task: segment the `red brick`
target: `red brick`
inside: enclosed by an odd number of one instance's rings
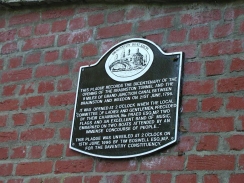
[[[25,37],[30,37],[32,33],[32,26],[25,26],[27,27],[23,27],[19,29],[18,34],[18,35],[20,38]]]
[[[35,175],[46,174],[51,173],[52,171],[53,162],[51,161],[46,161],[42,162],[24,162],[17,164],[16,171],[16,175],[21,176]]]
[[[244,90],[244,77],[237,77],[235,78],[226,78],[218,80],[217,84],[217,88],[218,92],[231,92]]]
[[[85,27],[85,23],[86,23],[84,18],[83,17],[79,17],[77,18],[71,19],[69,24],[69,28],[70,30],[74,30],[83,29],[81,28]]]
[[[239,157],[238,166],[240,170],[244,170],[244,154],[241,154]]]
[[[0,127],[2,127],[6,126],[7,122],[7,120],[8,116],[6,115],[1,115],[0,118]]]
[[[61,64],[59,65],[52,65],[40,66],[36,69],[36,73],[35,76],[39,78],[42,77],[52,76],[54,77],[63,75],[67,75],[69,72],[69,68],[68,64]]]
[[[107,172],[124,171],[131,171],[136,170],[137,166],[137,163],[136,162],[132,160],[128,161],[124,160],[118,161],[112,161],[106,160],[108,161],[99,161],[96,165],[96,171],[99,172]]]
[[[218,136],[214,135],[204,135],[206,136],[201,136],[201,137],[198,144],[196,148],[197,151],[214,151],[218,149],[218,143],[219,141]]]
[[[9,164],[0,164],[0,168],[1,172],[0,170],[0,176],[10,176],[12,174],[13,168],[13,164],[7,163]]]
[[[92,44],[85,44],[82,48],[82,57],[85,57],[94,56],[98,54],[98,50],[96,45]]]
[[[123,183],[123,180],[124,176],[122,175],[112,175],[110,176],[106,176],[105,178],[106,182],[111,183]]]
[[[4,66],[4,60],[2,59],[0,59],[0,70],[3,70]]]
[[[74,104],[75,100],[75,93],[65,93],[67,94],[62,94],[58,95],[50,96],[49,101],[48,101],[51,106],[56,106],[69,105]]]
[[[204,26],[205,27],[193,27],[190,31],[189,35],[189,39],[190,41],[205,40],[209,38],[209,28]]]
[[[184,42],[184,41],[186,38],[187,31],[184,29],[180,29],[182,30],[174,30],[170,31],[168,39],[169,44],[170,43],[180,42]]]
[[[51,178],[43,178],[41,182],[46,183],[60,183],[61,182],[61,178],[55,177]]]
[[[213,21],[217,21],[221,19],[221,11],[216,9],[216,10],[207,11],[203,12],[197,12],[190,14],[183,14],[181,17],[181,23],[184,24],[190,25],[201,24],[207,23]]]
[[[11,41],[15,39],[15,36],[17,31],[14,29],[13,30],[1,31],[0,34],[0,42],[4,42]]]
[[[233,155],[207,155],[203,156],[192,155],[188,156],[187,169],[188,170],[227,170],[234,170],[235,166],[235,156]]]
[[[228,110],[243,110],[244,108],[244,97],[238,97],[232,96],[234,97],[229,97],[229,98],[226,108]]]
[[[89,176],[91,177],[86,176],[84,180],[84,183],[100,183],[102,180],[102,176]]]
[[[74,173],[87,172],[92,171],[93,166],[93,162],[94,163],[92,158],[82,158],[84,159],[74,160],[60,160],[56,161],[55,168],[55,172],[56,174],[63,173]]]
[[[102,54],[106,53],[109,49],[117,43],[119,43],[113,40],[109,40],[111,41],[103,41],[101,45],[101,50]]]
[[[69,148],[69,145],[67,145],[65,154],[67,157],[75,157],[76,156],[77,157],[77,156],[80,156],[81,155],[80,152],[75,151]],[[69,131],[69,135],[70,135],[70,131]],[[70,130],[70,129],[69,129]]]
[[[42,12],[42,18],[43,20],[52,19],[63,18],[67,18],[69,16],[73,16],[75,12],[73,8],[72,10],[71,8],[69,9],[53,9]]]
[[[229,146],[230,150],[239,150],[237,151],[242,150],[244,149],[244,135],[232,135],[234,136],[230,136],[230,137],[225,139],[227,142]]]
[[[185,58],[195,58],[196,56],[197,49],[196,45],[186,45],[182,46],[172,46],[168,48],[167,47],[167,52],[178,52],[178,51],[186,53],[185,54]]]
[[[125,10],[117,10],[119,11],[109,12],[108,16],[107,14],[107,19],[108,23],[117,23],[123,21],[125,16]]]
[[[83,31],[68,33],[60,35],[59,34],[58,41],[58,46],[62,46],[71,44],[75,44],[87,42],[93,37],[93,33],[92,30],[81,30]]]
[[[64,179],[63,183],[71,183],[78,182],[76,183],[81,182],[82,182],[82,176],[74,176],[72,177],[68,177],[64,178]]]
[[[74,67],[73,68],[73,72],[79,72],[80,68],[81,67],[85,66],[89,66],[93,64],[97,63],[98,60],[86,60],[84,61],[75,63]]]
[[[6,24],[6,20],[4,19],[0,19],[0,28],[4,28]]]
[[[127,182],[128,183],[140,183],[138,182],[142,183],[146,183],[147,181],[147,175],[143,173],[139,174],[133,174],[129,175]]]
[[[225,65],[223,61],[221,60],[217,60],[213,61],[209,61],[205,63],[206,69],[206,75],[209,76],[223,74],[224,72],[224,65]]]
[[[224,99],[215,97],[211,97],[209,98],[204,98],[202,101],[202,111],[207,112],[214,111],[218,111],[223,105],[223,100]]]
[[[47,35],[50,31],[50,24],[46,23],[42,24],[38,24],[35,29],[35,35]]]
[[[160,34],[151,34],[146,36],[145,38],[152,41],[153,42],[158,45],[161,45],[163,40],[164,34],[162,33],[158,33]]]
[[[207,81],[186,81],[183,86],[183,94],[186,95],[194,95],[209,94],[213,93],[214,87],[214,81],[210,80],[205,80]]]
[[[218,176],[219,175],[204,175],[204,183],[220,183]]]
[[[65,31],[67,26],[67,20],[59,20],[61,21],[57,21],[53,22],[52,27],[52,33],[61,32]]]
[[[229,24],[217,25],[216,28],[214,30],[214,37],[217,38],[222,38],[228,36],[233,33],[234,27],[235,26],[231,23],[227,23]]]
[[[9,148],[7,147],[0,147],[0,160],[3,160],[8,159],[9,156],[8,155]]]
[[[183,100],[182,106],[184,114],[186,112],[193,112],[197,111],[198,107],[198,99],[194,98],[193,99]]]
[[[51,111],[49,115],[49,120],[51,123],[56,122],[63,122],[65,120],[66,112],[65,110],[53,110],[55,111]]]
[[[15,94],[15,91],[17,87],[17,85],[6,85],[8,86],[4,86],[3,89],[2,95],[5,96],[11,96]]]
[[[43,48],[47,48],[53,46],[54,44],[55,36],[44,36],[46,37],[31,38],[25,41],[25,42],[22,49],[24,51],[35,49]]]
[[[27,115],[22,113],[18,113],[20,114],[13,114],[12,118],[14,122],[14,126],[21,126],[26,124],[27,120]]]
[[[7,111],[18,110],[19,106],[19,101],[15,99],[6,99],[8,100],[1,101],[0,104],[0,111]]]
[[[37,159],[41,158],[42,154],[43,147],[41,146],[32,146],[30,150],[29,155],[28,157],[33,159]]]
[[[185,158],[182,156],[162,156],[158,157],[153,157],[147,158],[142,161],[141,168],[139,169],[144,170],[152,170],[150,171],[158,170],[162,171],[163,170],[171,171],[176,170],[183,170],[184,166]]]
[[[196,174],[184,174],[180,175],[177,175],[176,178],[176,183],[187,183],[185,182],[190,183],[197,183],[197,178]]]
[[[168,173],[164,174],[156,173],[152,174],[151,175],[151,179],[150,177],[151,182],[156,183],[171,183],[172,175]]]
[[[68,91],[72,89],[72,80],[69,78],[64,78],[66,79],[62,79],[58,81],[57,88],[58,91]]]
[[[5,142],[17,140],[18,136],[18,133],[15,131],[7,131],[3,132],[0,132],[0,142]]]
[[[59,51],[55,50],[53,51],[49,51],[45,53],[45,59],[44,57],[45,62],[53,62],[57,60],[58,60],[59,55]]]
[[[25,62],[25,64],[36,64],[40,62],[41,58],[41,53],[34,53],[27,55]]]
[[[97,39],[109,38],[113,37],[117,37],[131,33],[132,29],[132,23],[127,23],[125,24],[119,24],[106,27],[100,28],[98,30],[97,35]]]
[[[37,12],[33,12],[35,13],[30,13],[19,15],[20,14],[12,16],[9,21],[9,25],[15,25],[22,24],[31,23],[39,21],[40,17],[40,14]]]
[[[187,75],[200,75],[201,73],[201,69],[202,63],[200,62],[186,62],[184,65],[184,74]]]
[[[231,64],[230,68],[230,72],[237,71],[243,71],[244,69],[244,60],[240,58],[233,58]]]
[[[234,118],[232,117],[220,117],[210,118],[192,117],[194,118],[190,118],[190,132],[209,132],[207,133],[216,132],[224,132],[233,131],[234,129]]]
[[[242,128],[240,129],[244,131],[244,116],[239,116],[239,118],[238,119],[242,122],[242,126],[241,124]]]
[[[152,19],[145,21],[140,21],[138,26],[138,30],[136,31],[140,32],[153,31],[153,30],[169,28],[173,26],[173,22],[174,16],[163,16],[165,17],[155,18],[157,19]]]
[[[65,60],[69,60],[74,59],[78,57],[78,52],[77,48],[66,48],[68,49],[64,49],[62,53],[62,59]]]
[[[230,176],[229,183],[243,183],[244,178],[244,174],[231,174]]]
[[[71,129],[72,128],[61,128],[59,131],[60,135],[60,139],[63,140],[69,140],[70,139]]]
[[[3,83],[15,81],[19,81],[29,79],[32,77],[32,69],[30,68],[25,69],[13,70],[6,71],[2,73],[1,82]]]
[[[97,26],[104,23],[104,13],[97,13],[99,14],[90,15],[88,18],[88,25],[91,26]]]
[[[39,84],[38,89],[38,93],[45,93],[54,91],[54,82],[52,81],[41,81]]]
[[[231,20],[235,19],[241,15],[243,15],[244,13],[244,12],[243,8],[230,8],[226,9],[224,16],[224,19],[227,20]]]
[[[21,105],[21,109],[25,110],[26,109],[31,108],[42,107],[44,104],[45,99],[44,96],[35,96],[26,98],[23,100],[23,104]]]
[[[31,125],[35,125],[44,124],[45,122],[45,114],[41,112],[37,113],[35,113],[32,115],[31,124]]]
[[[241,22],[239,30],[240,33],[244,33],[244,21],[242,22]]]
[[[35,129],[31,129],[21,132],[20,139],[24,141],[34,141],[43,140],[52,139],[54,137],[55,131],[53,128],[37,128]]]
[[[57,158],[62,156],[63,152],[64,145],[62,144],[52,144],[54,145],[50,145],[47,147],[46,156],[49,158]]]
[[[16,68],[21,66],[22,62],[22,57],[15,57],[10,59],[9,60],[9,68]]]
[[[191,151],[195,143],[195,137],[189,136],[181,136],[179,142],[175,148],[175,151],[180,152],[182,152]]]
[[[244,41],[240,40],[226,40],[228,41],[219,42],[215,42],[203,44],[201,46],[201,52],[200,54],[202,57],[215,56],[223,55],[228,54],[235,54],[243,52],[242,43]]]
[[[10,179],[6,182],[9,183],[23,183],[24,181],[24,179]]]
[[[144,8],[138,7],[134,7],[128,11],[126,15],[126,20],[130,20],[134,19],[141,18],[145,15],[145,11],[146,12]]]
[[[35,89],[35,83],[26,83],[28,84],[23,84],[21,87],[19,94],[20,95],[25,95],[29,94],[34,93]]]
[[[4,54],[9,54],[17,51],[18,49],[17,43],[15,42],[11,42],[13,43],[6,43],[6,44],[2,46],[1,53]]]
[[[22,158],[24,158],[26,155],[26,146],[20,146],[22,147],[17,147],[12,149],[11,159]]]

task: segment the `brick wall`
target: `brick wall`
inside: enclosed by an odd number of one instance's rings
[[[244,54],[244,4],[236,2],[228,4],[136,4],[119,5],[105,4],[74,5],[24,8],[14,11],[9,9],[0,12],[0,122],[0,183],[17,183],[24,182],[31,183],[50,182],[121,183],[147,183],[151,182],[172,183],[243,183],[244,177],[244,133]],[[185,52],[182,105],[182,111],[179,123],[179,139],[178,143],[152,154],[137,158],[118,160],[111,160],[89,157],[73,151],[68,148],[79,67],[95,63],[105,51],[118,42],[133,37],[142,37],[153,41],[166,52],[179,51]]]

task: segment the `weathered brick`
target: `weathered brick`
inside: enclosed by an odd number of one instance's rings
[[[174,30],[170,31],[168,38],[168,42],[171,43],[175,43],[175,42],[179,43],[180,42],[184,42],[184,41],[186,38],[187,31],[186,29],[182,29],[180,30]]]
[[[10,159],[23,158],[26,156],[26,146],[20,146],[22,147],[18,147],[12,148],[12,153],[10,157],[12,158]]]
[[[27,68],[25,69],[11,70],[3,72],[2,74],[1,81],[3,83],[17,81],[26,80],[32,78],[32,70],[31,68]]]
[[[42,24],[38,24],[35,28],[34,33],[35,31],[35,35],[45,35],[49,33],[51,28],[50,24],[48,23],[44,23]]]
[[[8,100],[1,101],[0,104],[0,111],[8,111],[17,110],[19,107],[19,101],[15,99],[6,99]]]
[[[44,147],[40,146],[36,145],[38,146],[32,146],[29,152],[28,158],[34,159],[38,159],[41,158],[42,153],[43,149],[43,148]]]
[[[229,149],[232,150],[239,150],[237,151],[242,150],[244,149],[244,135],[240,135],[242,134],[238,135],[234,135],[229,137],[225,139],[227,142],[229,146]]]
[[[46,156],[49,158],[57,158],[62,156],[63,152],[64,145],[62,144],[52,144],[54,145],[50,145],[47,147]]]
[[[63,183],[71,183],[78,182],[82,182],[82,176],[74,176],[72,177],[68,177],[64,178],[64,179]],[[95,183],[95,182],[94,181],[94,183]]]
[[[205,63],[206,69],[206,75],[209,76],[222,74],[224,73],[224,69],[225,65],[224,61],[220,60],[217,60],[213,61],[209,61]]]
[[[200,75],[201,73],[201,69],[202,63],[200,62],[187,62],[185,63],[184,64],[184,74],[187,75]]]
[[[32,53],[28,55],[27,56],[25,62],[25,64],[36,64],[40,62],[41,60],[41,53],[39,52],[37,53]]]
[[[198,107],[198,99],[194,98],[186,100],[185,101],[184,99],[182,104],[183,112],[193,112],[197,111]]]
[[[163,16],[165,17],[155,18],[157,19],[152,19],[144,21],[141,21],[139,22],[137,31],[140,32],[152,31],[153,30],[169,28],[173,26],[173,24],[174,16]]]
[[[44,57],[45,62],[53,62],[57,60],[58,60],[59,55],[59,51],[57,50],[53,50],[55,51],[49,51],[45,53],[45,59]]]
[[[21,132],[20,137],[21,140],[26,141],[34,141],[43,140],[52,139],[54,136],[55,130],[52,128],[37,128],[33,129],[29,129]]]
[[[123,183],[123,181],[124,175],[109,175],[111,176],[106,176],[105,178],[106,182],[117,183]]]
[[[241,154],[239,157],[238,163],[238,167],[240,170],[244,170],[244,154]]]
[[[190,132],[209,132],[207,133],[216,132],[224,132],[233,131],[234,129],[234,118],[232,117],[220,117],[210,118],[192,117],[194,118],[190,118]]]
[[[54,91],[54,82],[52,81],[41,81],[39,84],[38,89],[38,93],[45,93]]]
[[[0,160],[4,160],[8,158],[8,156],[9,148],[7,147],[0,147]]]
[[[223,105],[223,99],[218,97],[211,97],[207,98],[204,98],[202,101],[202,111],[207,112],[213,111],[217,111],[220,110],[220,109]]]
[[[0,31],[0,42],[2,42],[11,41],[15,39],[15,36],[17,32],[16,29],[14,29],[12,30]]]
[[[234,27],[233,23],[229,23],[227,24],[219,25],[218,24],[214,30],[214,37],[217,38],[222,38],[228,36],[233,33]]]
[[[100,183],[102,180],[102,176],[86,176],[84,180],[84,183]]]
[[[42,162],[24,162],[17,164],[16,171],[16,175],[21,176],[38,175],[43,174],[47,174],[52,172],[53,161],[44,161]]]
[[[220,154],[222,155],[207,155],[203,156],[193,155],[188,156],[187,169],[188,170],[234,170],[235,166],[235,156],[233,155],[226,155]]]
[[[84,18],[83,17],[79,17],[77,18],[71,19],[69,25],[69,29],[72,30],[76,30],[81,29],[85,26],[85,22],[86,23]]]
[[[51,65],[39,66],[36,70],[35,76],[39,78],[42,77],[53,76],[53,77],[57,76],[66,75],[69,73],[69,68],[68,64],[62,64],[58,65]]]
[[[155,174],[151,174],[150,181],[154,183],[171,183],[172,175],[168,173],[165,174],[161,173],[153,173]]]
[[[68,49],[64,49],[62,53],[62,59],[65,60],[69,60],[74,59],[78,57],[78,49],[76,48],[66,48]]]
[[[10,96],[14,95],[17,87],[17,85],[7,85],[3,87],[3,90],[2,95],[5,96]]]
[[[31,36],[32,32],[32,26],[25,26],[27,27],[23,27],[19,29],[18,34],[18,35],[20,38],[27,37]]]
[[[42,107],[44,105],[45,97],[43,96],[32,96],[34,97],[29,97],[24,99],[22,105],[21,104],[21,109],[25,110],[26,109],[31,108]]]
[[[48,101],[51,106],[56,106],[69,105],[74,104],[75,100],[75,95],[77,94],[73,93],[65,93],[67,94],[63,94],[51,96],[50,97]]]
[[[202,80],[198,81],[186,81],[183,85],[183,94],[186,95],[194,95],[209,94],[213,93],[214,87],[214,81],[210,80],[202,81],[204,80],[200,81]]]
[[[59,20],[61,21],[57,21],[53,22],[51,31],[52,33],[63,32],[66,30],[67,26],[67,20]]]
[[[20,86],[21,88],[19,92],[19,95],[27,95],[35,92],[35,83],[33,83],[29,82],[31,83],[27,83]]]
[[[78,32],[67,33],[59,35],[58,40],[58,46],[62,46],[71,44],[75,44],[87,42],[92,38],[93,34],[92,30],[82,30]]]
[[[63,140],[69,140],[70,139],[71,129],[72,128],[61,128],[59,131],[60,135],[60,139]]]
[[[219,79],[217,83],[217,88],[218,92],[232,92],[237,91],[244,90],[244,77],[238,77],[234,78],[229,78]]]
[[[184,52],[185,54],[185,58],[192,58],[196,57],[197,48],[196,45],[192,44],[188,45],[178,46],[171,46],[167,48],[167,52],[177,52],[181,51],[179,52]]]
[[[226,109],[229,110],[243,110],[244,108],[244,97],[238,97],[232,96],[234,97],[229,97],[228,102],[226,106]]]
[[[25,41],[24,46],[23,44],[22,50],[25,51],[34,49],[45,48],[50,47],[54,45],[55,36],[43,36],[45,37],[31,38]]]
[[[191,151],[195,143],[195,137],[191,136],[181,136],[179,142],[175,148],[175,151],[178,152],[183,153],[181,152]]]
[[[152,157],[144,159],[141,164],[140,170],[148,170],[152,171],[161,170],[173,171],[178,170],[183,170],[184,166],[185,158],[182,156],[162,156],[158,157]]]
[[[73,173],[88,172],[92,171],[94,160],[91,158],[82,158],[84,159],[74,160],[60,160],[56,161],[55,166],[55,172],[56,174],[63,173]]]
[[[8,116],[6,115],[1,115],[0,118],[0,127],[2,127],[6,126]]]
[[[201,27],[193,27],[190,31],[189,35],[189,39],[190,41],[194,41],[205,40],[209,38],[209,32],[210,34],[209,27],[203,26]]]
[[[133,8],[129,10],[126,14],[126,20],[131,20],[139,18],[142,18],[145,14],[145,9],[141,7],[133,7]]]
[[[147,175],[143,173],[139,174],[133,174],[129,175],[127,182],[130,183],[138,183],[138,182],[142,183],[146,183],[147,181]]]
[[[10,179],[6,182],[9,183],[23,183],[24,179],[18,178],[20,179]]]
[[[230,70],[231,72],[236,71],[243,71],[244,69],[244,59],[240,58],[233,58],[230,66]]]
[[[64,78],[64,79],[59,80],[57,86],[57,90],[60,91],[68,91],[72,89],[72,83],[73,85],[72,79],[68,78]]]
[[[84,44],[86,45],[82,46],[82,57],[85,57],[94,56],[98,54],[98,50],[96,45],[94,44]]]
[[[74,11],[75,12],[73,8],[68,8],[66,9],[53,9],[42,12],[42,19],[44,20],[51,19],[64,18],[74,15]]]
[[[137,166],[137,165],[136,161],[132,160],[125,160],[115,161],[109,160],[111,161],[106,160],[108,161],[101,161],[97,162],[96,167],[96,172],[108,172],[125,171],[131,171],[136,170]]]
[[[124,21],[123,20],[125,16],[125,10],[119,10],[117,11],[109,12],[107,16],[107,19],[108,23],[112,23]]]
[[[18,51],[18,49],[17,42],[14,42],[10,43],[6,43],[6,44],[2,46],[1,53],[2,54],[8,54]]]
[[[185,182],[190,183],[197,183],[197,175],[195,174],[180,174],[182,175],[177,175],[176,178],[176,183],[187,183]]]
[[[203,177],[204,183],[214,183],[212,182],[216,183],[220,183],[220,181],[218,177],[218,175],[214,174],[213,175],[211,174],[207,175],[204,175],[204,179]]]
[[[20,57],[14,57],[10,59],[9,60],[9,68],[17,68],[21,66],[22,62],[22,58],[23,59],[20,55]]]
[[[4,19],[0,19],[0,28],[4,28],[6,24],[6,20]]]
[[[164,33],[161,33],[157,34],[150,34],[144,37],[149,40],[150,40],[156,44],[159,45],[161,45],[164,37]]]
[[[5,142],[17,140],[18,136],[18,135],[17,131],[6,131],[4,132],[0,132],[0,142]]]
[[[243,15],[244,13],[244,12],[243,8],[239,7],[237,8],[227,8],[224,15],[224,19],[227,20],[231,20],[235,19],[241,15]]]
[[[13,164],[9,163],[5,164],[1,163],[3,164],[0,164],[0,168],[1,172],[0,170],[0,176],[10,176],[12,174],[13,168]]]
[[[12,118],[14,122],[14,125],[17,126],[21,125],[21,126],[26,124],[27,120],[27,115],[22,113],[18,113],[20,114],[13,114]]]
[[[242,173],[238,174],[231,174],[230,176],[229,183],[243,183],[244,178],[244,174]]]
[[[132,23],[127,23],[123,24],[119,24],[106,27],[99,28],[97,34],[97,39],[102,39],[107,38],[116,37],[129,34],[130,32],[131,34],[132,28]]]
[[[88,19],[88,25],[91,26],[97,26],[104,23],[104,18],[105,20],[104,15],[104,13],[97,13],[99,14],[94,14],[89,16]]]
[[[31,121],[31,125],[35,125],[44,124],[45,122],[45,114],[42,112],[37,112],[39,113],[34,113],[32,116]]]
[[[15,25],[22,24],[31,23],[39,21],[40,17],[40,16],[39,12],[32,12],[34,13],[30,13],[19,15],[20,14],[12,16],[9,21],[10,26],[11,25]]]
[[[49,121],[52,123],[63,122],[65,120],[66,112],[65,110],[53,110],[55,111],[51,111],[49,114]]]
[[[198,152],[199,151],[214,151],[218,149],[218,144],[219,140],[218,136],[214,135],[204,135],[206,136],[201,136],[201,137],[198,144],[196,148]]]

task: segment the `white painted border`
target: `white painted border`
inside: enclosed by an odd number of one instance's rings
[[[81,66],[79,70],[79,74],[77,88],[75,102],[73,117],[72,126],[71,131],[69,148],[71,149],[82,153],[88,155],[101,158],[116,159],[129,158],[146,155],[154,152],[159,150],[176,142],[177,140],[178,121],[179,115],[178,116],[179,111],[180,93],[181,76],[182,68],[183,52],[164,53],[159,46],[158,46],[154,43],[152,41],[140,38],[131,38],[133,39],[128,39],[117,44],[112,47],[105,53],[103,55],[96,63],[89,66]],[[180,60],[178,78],[178,82],[177,101],[176,113],[175,130],[175,135],[174,140],[164,145],[153,150],[138,154],[122,156],[107,156],[90,153],[77,149],[71,146],[71,142],[73,133],[73,128],[74,124],[76,107],[78,94],[80,79],[81,72],[83,68],[92,67],[97,65],[108,52],[117,46],[126,42],[128,42],[129,41],[144,41],[152,44],[156,47],[157,47],[160,52],[165,55],[176,55],[176,54],[180,55]]]

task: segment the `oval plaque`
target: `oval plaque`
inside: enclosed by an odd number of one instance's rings
[[[109,50],[99,59],[97,63],[90,66],[80,67],[75,106],[70,139],[70,148],[76,151],[92,156],[104,158],[126,158],[140,156],[156,151],[168,146],[176,141],[177,137],[178,119],[181,74],[183,54],[182,52],[168,53],[164,53],[157,45],[150,41],[145,39],[135,38],[118,43]]]

